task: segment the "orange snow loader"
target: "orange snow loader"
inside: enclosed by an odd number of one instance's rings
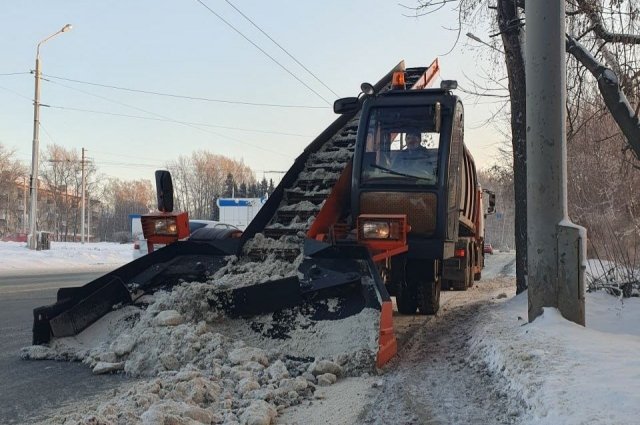
[[[483,193],[478,184],[474,162],[463,142],[463,110],[461,100],[452,93],[456,81],[442,81],[440,88],[430,88],[440,72],[438,59],[427,67],[406,69],[402,61],[375,85],[364,83],[358,96],[336,100],[334,110],[340,116],[304,149],[239,239],[222,233],[209,240],[180,239],[176,225],[174,242],[79,288],[60,288],[56,304],[34,309],[33,344],[47,343],[52,337],[75,335],[117,305],[134,302],[137,297],[184,282],[206,281],[233,256],[238,261],[261,263],[275,258],[300,262],[295,275],[224,290],[208,301],[212,308],[224,310],[228,316],[247,318],[264,313],[286,318],[281,312],[291,309],[308,317],[311,323],[349,318],[368,308],[380,311],[376,365],[380,367],[396,354],[397,344],[393,328],[393,308],[391,295],[395,295],[399,314],[436,314],[442,285],[465,290],[480,273],[483,263]],[[169,176],[163,171],[156,175],[160,213],[148,219],[160,221],[172,214],[172,193]],[[286,322],[273,337],[287,338]],[[325,300],[337,300],[329,309]],[[175,226],[157,225],[163,229]]]

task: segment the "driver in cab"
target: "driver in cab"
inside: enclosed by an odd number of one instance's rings
[[[426,147],[421,144],[422,140],[421,133],[415,132],[411,133],[407,133],[405,136],[405,142],[406,146],[402,151],[398,152],[397,159],[402,162],[403,161],[409,161],[425,159],[429,156],[429,151]]]
[[[408,132],[405,136],[405,145],[404,149],[397,151],[391,167],[394,171],[408,174],[412,176],[433,179],[436,173],[436,167],[433,162],[437,157],[437,153],[431,151],[422,144],[422,134],[419,132]]]

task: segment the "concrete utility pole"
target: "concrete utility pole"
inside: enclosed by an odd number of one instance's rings
[[[39,51],[40,53],[40,46],[56,36],[71,29],[71,25],[67,24],[60,30],[44,39],[37,44],[35,67],[35,85],[34,108],[33,138],[32,147],[32,167],[30,179],[30,197],[31,201],[29,222],[30,220],[30,234],[28,240],[28,245],[30,249],[37,249],[37,200],[38,182],[39,160],[39,124],[40,120],[39,116],[40,102],[40,79],[41,73]]]
[[[81,244],[84,244],[85,240],[85,148],[82,148],[81,165]]]
[[[528,257],[528,317],[530,322],[541,314],[543,307],[557,307],[564,317],[579,324],[585,325],[584,281],[586,246],[586,230],[570,222],[568,217],[567,190],[565,101],[566,96],[565,33],[565,6],[563,1],[553,0],[539,0],[527,3],[526,16],[526,51],[527,141],[527,209]]]
[[[26,175],[23,180],[23,229],[23,233],[27,234],[27,223],[28,219],[27,210],[27,180]]]

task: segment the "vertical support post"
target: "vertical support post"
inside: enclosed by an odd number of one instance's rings
[[[36,56],[34,107],[33,138],[32,147],[32,167],[30,179],[30,205],[29,228],[28,245],[30,249],[37,249],[37,202],[39,159],[39,124],[40,120],[39,116],[40,112],[40,67],[39,50]]]
[[[568,218],[567,193],[565,101],[566,97],[565,31],[565,2],[554,0],[539,0],[527,3],[526,47],[527,137],[527,186],[528,280],[529,322],[542,314],[542,307],[557,307],[565,318],[584,325],[584,276],[586,229],[571,223]]]
[[[81,243],[84,244],[85,240],[85,148],[82,148],[81,165]]]
[[[27,223],[28,219],[27,206],[27,180],[26,175],[23,180],[23,218],[22,222],[23,226],[23,233],[27,234],[27,228],[28,230]]]
[[[91,242],[91,210],[90,197],[87,193],[87,242]]]

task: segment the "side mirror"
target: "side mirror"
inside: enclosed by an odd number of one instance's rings
[[[358,97],[348,97],[346,98],[337,99],[334,103],[333,107],[335,114],[343,114],[347,113],[356,112],[360,106]]]
[[[155,173],[157,198],[158,210],[162,212],[173,212],[173,188],[171,175],[169,171],[163,170],[156,170]]]
[[[442,80],[440,85],[442,90],[456,90],[458,86],[458,84],[456,80]]]
[[[483,190],[488,196],[488,201],[487,214],[493,214],[496,212],[495,205],[496,200],[494,191],[484,190]]]

